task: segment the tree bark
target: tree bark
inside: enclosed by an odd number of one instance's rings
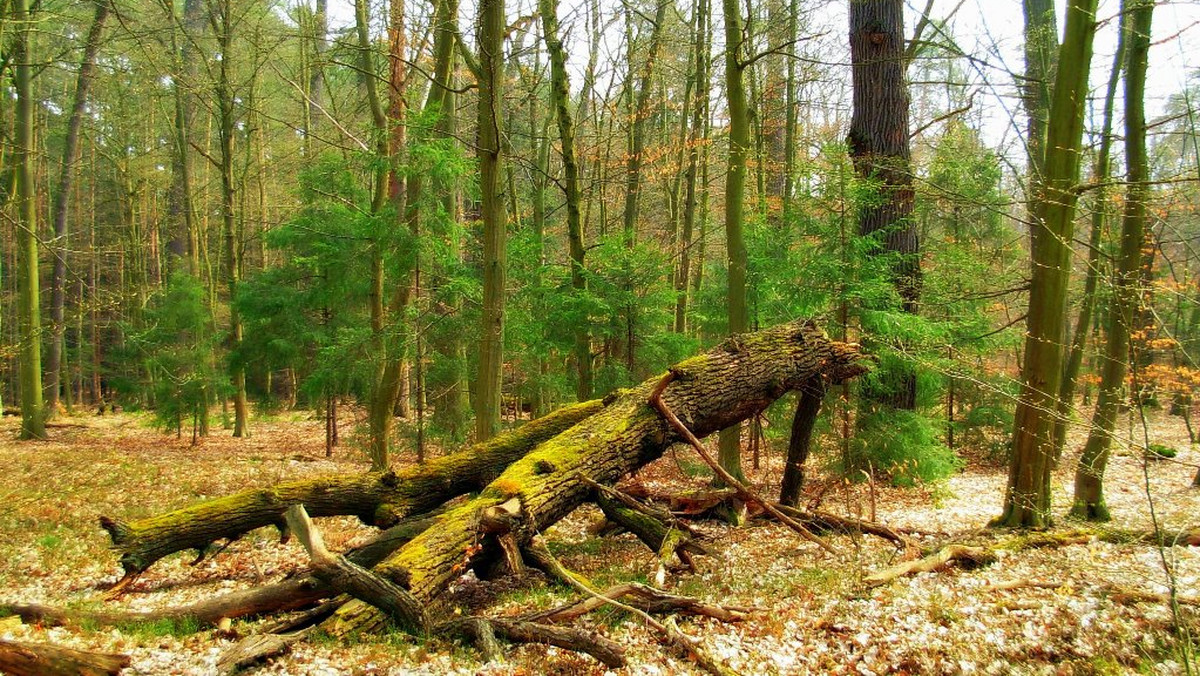
[[[1132,360],[1131,333],[1138,316],[1143,267],[1143,250],[1149,213],[1147,204],[1150,198],[1144,99],[1152,16],[1154,4],[1151,0],[1126,0],[1122,6],[1129,16],[1126,40],[1128,65],[1125,77],[1125,144],[1127,189],[1122,224],[1121,246],[1114,282],[1114,297],[1109,310],[1107,338],[1098,399],[1090,432],[1075,473],[1073,516],[1095,521],[1106,521],[1111,518],[1103,495],[1103,479],[1123,392],[1128,365]]]
[[[376,567],[375,573],[389,579],[406,579],[409,591],[435,615],[443,611],[441,597],[451,582],[493,545],[497,530],[486,525],[502,520],[510,524],[507,531],[522,543],[564,517],[587,499],[592,489],[580,476],[607,485],[659,457],[669,445],[681,439],[647,402],[661,378],[656,377],[622,394],[603,411],[542,444],[516,462],[471,501],[444,514],[435,525]],[[855,347],[831,341],[811,323],[797,321],[757,333],[734,336],[712,351],[683,362],[672,369],[675,377],[662,398],[696,436],[704,436],[753,416],[786,392],[817,376],[836,383],[861,373],[865,368]],[[382,616],[372,607],[352,601],[325,624],[333,634],[380,629]]]
[[[680,242],[678,271],[675,277],[675,291],[677,295],[675,311],[674,332],[681,334],[686,333],[690,278],[692,274],[692,248],[696,230],[699,166],[702,155],[701,146],[705,129],[705,115],[710,94],[709,71],[711,59],[710,37],[711,23],[711,0],[697,0],[695,4],[693,65],[691,76],[694,81],[693,99],[684,103],[691,105],[689,131],[687,142],[687,162]]]
[[[852,0],[850,4],[850,40],[853,82],[853,113],[847,142],[856,173],[860,179],[879,183],[878,196],[859,208],[858,221],[859,236],[878,238],[876,251],[894,258],[892,273],[903,311],[915,314],[918,308],[921,280],[918,231],[912,217],[914,195],[909,142],[909,95],[904,70],[903,2],[899,0]],[[899,409],[912,410],[916,408],[916,373],[911,365],[898,365],[880,380],[886,384],[864,393],[866,400]]]
[[[428,511],[450,499],[481,488],[536,445],[551,438],[604,408],[602,402],[594,400],[565,408],[484,443],[406,471],[335,476],[287,482],[268,489],[257,489],[200,503],[182,509],[128,523],[102,516],[101,525],[109,532],[127,575],[138,574],[166,555],[189,549],[202,550],[218,539],[236,537],[262,526],[281,525],[283,512],[293,504],[305,504],[312,516],[355,515],[368,524],[387,525],[399,518]]]
[[[1074,189],[1079,175],[1080,149],[1088,79],[1095,29],[1095,0],[1073,0],[1068,4],[1066,33],[1057,60],[1058,68],[1054,86],[1044,164],[1044,174],[1037,184],[1033,229],[1030,298],[1021,379],[1022,383],[1015,418],[1010,467],[1003,512],[992,525],[1015,527],[1043,527],[1050,523],[1050,478],[1053,462],[1053,424],[1062,374],[1062,339],[1065,320],[1075,208],[1079,193]]]
[[[235,109],[235,94],[231,77],[235,21],[233,15],[236,5],[230,0],[222,0],[211,5],[209,19],[217,39],[222,57],[219,64],[215,95],[218,110],[219,168],[221,176],[221,207],[224,244],[225,282],[228,291],[230,348],[234,355],[230,363],[230,376],[233,388],[234,420],[233,436],[241,438],[249,436],[245,364],[239,354],[243,338],[243,327],[236,301],[240,278],[242,233],[235,211],[234,140],[236,122]]]
[[[1020,87],[1023,104],[1026,114],[1026,132],[1028,196],[1028,211],[1031,217],[1036,211],[1036,187],[1043,175],[1046,150],[1046,141],[1052,96],[1052,88],[1056,75],[1056,58],[1059,49],[1057,19],[1053,0],[1023,0],[1025,72]]]

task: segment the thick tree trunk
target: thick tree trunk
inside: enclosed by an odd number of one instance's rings
[[[444,514],[437,523],[375,568],[377,575],[407,584],[407,590],[435,615],[442,610],[440,597],[461,571],[490,549],[498,532],[495,523],[507,523],[507,533],[523,543],[571,512],[591,495],[591,487],[582,477],[607,485],[657,458],[679,437],[648,403],[660,376],[624,393],[601,412],[544,443],[512,465],[473,500]],[[838,383],[865,370],[855,347],[831,341],[810,322],[794,322],[757,333],[736,335],[709,353],[684,361],[671,370],[676,375],[662,398],[693,433],[701,437],[740,422],[760,412],[775,399],[817,376]],[[325,627],[334,634],[379,630],[383,617],[377,610],[359,601],[344,605]]]
[[[397,519],[434,509],[445,501],[484,486],[532,448],[601,410],[604,404],[597,400],[568,407],[486,442],[403,472],[334,476],[283,483],[268,489],[257,489],[201,503],[161,515],[127,523],[101,516],[101,525],[109,532],[127,575],[140,573],[166,555],[189,549],[201,550],[221,538],[234,538],[259,527],[283,524],[283,512],[293,504],[304,504],[312,516],[355,515],[367,523],[389,525]]]
[[[899,0],[851,0],[849,38],[853,68],[853,114],[847,142],[856,173],[862,180],[878,183],[878,195],[859,209],[858,228],[860,236],[877,238],[875,251],[892,258],[892,277],[905,312],[917,313],[921,282],[918,231],[912,217],[914,196],[909,139],[909,95],[904,70],[903,2]],[[866,401],[900,409],[913,410],[916,406],[916,371],[911,365],[902,363],[889,368],[894,372],[876,380],[887,384],[863,393]]]

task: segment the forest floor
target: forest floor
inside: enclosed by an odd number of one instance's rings
[[[1186,671],[1172,612],[1165,603],[1130,602],[1113,589],[1166,593],[1165,560],[1183,597],[1196,598],[1200,584],[1200,549],[1091,541],[1059,547],[1000,550],[997,563],[978,569],[925,573],[868,589],[862,578],[897,561],[897,549],[878,538],[837,535],[830,538],[841,554],[835,558],[774,523],[753,522],[742,529],[705,522],[714,555],[697,557],[700,572],[668,581],[674,592],[755,608],[750,620],[736,624],[680,619],[680,626],[743,674],[1196,673],[1198,663]],[[325,473],[362,471],[366,461],[347,445],[325,460],[322,425],[299,414],[256,423],[251,440],[236,440],[220,429],[197,446],[149,428],[144,418],[128,415],[60,417],[46,442],[14,442],[15,418],[0,423],[0,602],[33,602],[84,608],[148,609],[171,606],[278,579],[307,563],[299,544],[279,545],[275,531],[257,530],[193,567],[190,554],[176,555],[153,566],[119,600],[104,602],[104,589],[118,578],[121,569],[96,516],[136,518],[250,487]],[[397,634],[340,643],[315,638],[257,670],[258,674],[600,674],[605,669],[590,658],[538,645],[511,649],[504,663],[483,664],[474,652],[437,639],[421,643]],[[870,519],[873,501],[877,521],[922,532],[922,546],[961,541],[1014,542],[1012,534],[985,531],[986,522],[999,512],[1007,470],[995,464],[973,462],[943,484],[905,489],[827,481],[821,509]],[[234,642],[208,627],[189,634],[165,625],[93,631],[33,626],[0,617],[0,638],[127,653],[134,659],[127,674],[212,674],[218,656]],[[600,584],[645,579],[655,570],[653,556],[629,535],[597,539],[586,528],[599,512],[584,508],[549,531],[546,538],[564,563]],[[1165,531],[1200,525],[1200,489],[1189,488],[1195,468],[1159,460],[1146,465],[1155,514]],[[661,649],[637,620],[600,611],[578,621],[596,627],[627,648],[630,674],[692,674],[695,668]],[[1141,454],[1118,451],[1108,469],[1109,502],[1118,528],[1152,528]],[[689,451],[680,447],[638,475],[645,485],[673,490],[703,487],[708,479]],[[514,613],[567,600],[569,592],[540,585],[504,594],[492,611]],[[1179,461],[1200,465],[1200,450],[1190,447],[1180,419],[1151,414],[1150,440],[1179,448]],[[319,520],[330,549],[343,549],[365,539],[372,532],[349,517]],[[1054,480],[1056,514],[1066,512],[1074,457],[1067,456]],[[773,494],[780,474],[778,453],[768,453],[752,478]],[[1182,627],[1200,637],[1195,607],[1183,609]],[[234,622],[233,632],[252,633],[254,622]],[[1061,518],[1060,530],[1080,527]],[[808,491],[821,489],[820,472]]]

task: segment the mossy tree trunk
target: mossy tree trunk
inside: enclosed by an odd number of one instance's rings
[[[579,166],[575,148],[575,126],[570,110],[569,78],[567,71],[567,55],[558,31],[557,5],[555,0],[539,0],[538,4],[542,19],[544,37],[549,55],[551,72],[551,98],[559,134],[564,175],[562,186],[565,195],[572,291],[581,304],[586,293],[584,236],[581,209],[582,202]],[[590,335],[586,319],[579,316],[574,332],[574,348],[577,373],[576,397],[581,401],[591,398],[593,386],[593,374]]]
[[[1037,182],[1034,201],[1030,297],[1021,379],[1021,389],[1016,409],[1009,475],[1002,515],[992,523],[1000,527],[1043,527],[1050,523],[1050,476],[1053,466],[1053,429],[1063,368],[1062,338],[1066,319],[1067,293],[1079,170],[1081,141],[1095,26],[1096,0],[1071,0],[1068,6],[1065,38],[1059,50],[1042,175]]]
[[[20,341],[19,378],[22,421],[19,435],[21,439],[39,439],[45,437],[45,414],[43,407],[41,348],[40,280],[38,257],[37,198],[33,182],[35,173],[34,108],[32,88],[33,66],[30,51],[30,37],[32,25],[28,0],[16,0],[12,8],[17,33],[13,43],[14,83],[17,97],[15,127],[14,177],[18,219],[17,276]]]
[[[498,522],[506,523],[504,534],[524,543],[574,510],[591,495],[592,487],[582,477],[607,485],[657,458],[679,438],[648,402],[660,377],[656,377],[624,393],[602,411],[541,445],[513,464],[474,499],[442,515],[434,525],[375,568],[376,574],[407,584],[408,591],[435,615],[442,610],[439,598],[465,567],[480,560],[495,544]],[[760,412],[781,395],[818,376],[837,383],[864,370],[856,348],[831,341],[810,322],[794,322],[757,333],[734,336],[710,352],[682,362],[671,370],[676,374],[662,399],[698,437],[725,429]],[[376,631],[383,627],[383,616],[376,609],[357,601],[346,604],[324,627],[336,636],[358,631]]]
[[[1137,320],[1143,262],[1143,248],[1148,217],[1147,202],[1149,197],[1144,98],[1154,0],[1125,0],[1122,7],[1129,15],[1126,39],[1128,65],[1125,77],[1125,151],[1127,167],[1127,187],[1122,224],[1121,245],[1114,282],[1114,298],[1109,311],[1107,338],[1098,399],[1090,432],[1075,474],[1073,516],[1096,521],[1106,521],[1110,519],[1103,492],[1103,479],[1131,357],[1130,341],[1133,324]]]
[[[502,189],[503,155],[501,132],[503,127],[504,39],[506,25],[504,0],[481,0],[478,12],[477,35],[479,69],[477,125],[478,130],[479,186],[483,227],[482,277],[483,287],[481,334],[475,396],[476,438],[484,442],[499,433],[500,425],[506,284],[507,274],[506,245],[507,223]]]
[[[294,481],[199,503],[182,509],[128,523],[102,516],[101,523],[109,532],[127,574],[138,574],[166,555],[189,549],[202,550],[220,538],[234,538],[259,527],[283,524],[283,512],[293,504],[304,504],[312,516],[355,515],[367,523],[386,525],[406,516],[424,513],[457,496],[482,488],[514,461],[539,444],[601,410],[604,404],[596,400],[567,407],[486,442],[406,471],[333,476]]]

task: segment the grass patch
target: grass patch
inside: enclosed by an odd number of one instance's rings
[[[150,621],[141,621],[121,623],[114,627],[122,632],[138,638],[145,639],[172,637],[181,638],[192,635],[200,631],[201,625],[199,621],[191,617],[183,618],[166,618]],[[83,622],[84,628],[93,631],[101,628],[97,626],[85,626],[91,623]]]

